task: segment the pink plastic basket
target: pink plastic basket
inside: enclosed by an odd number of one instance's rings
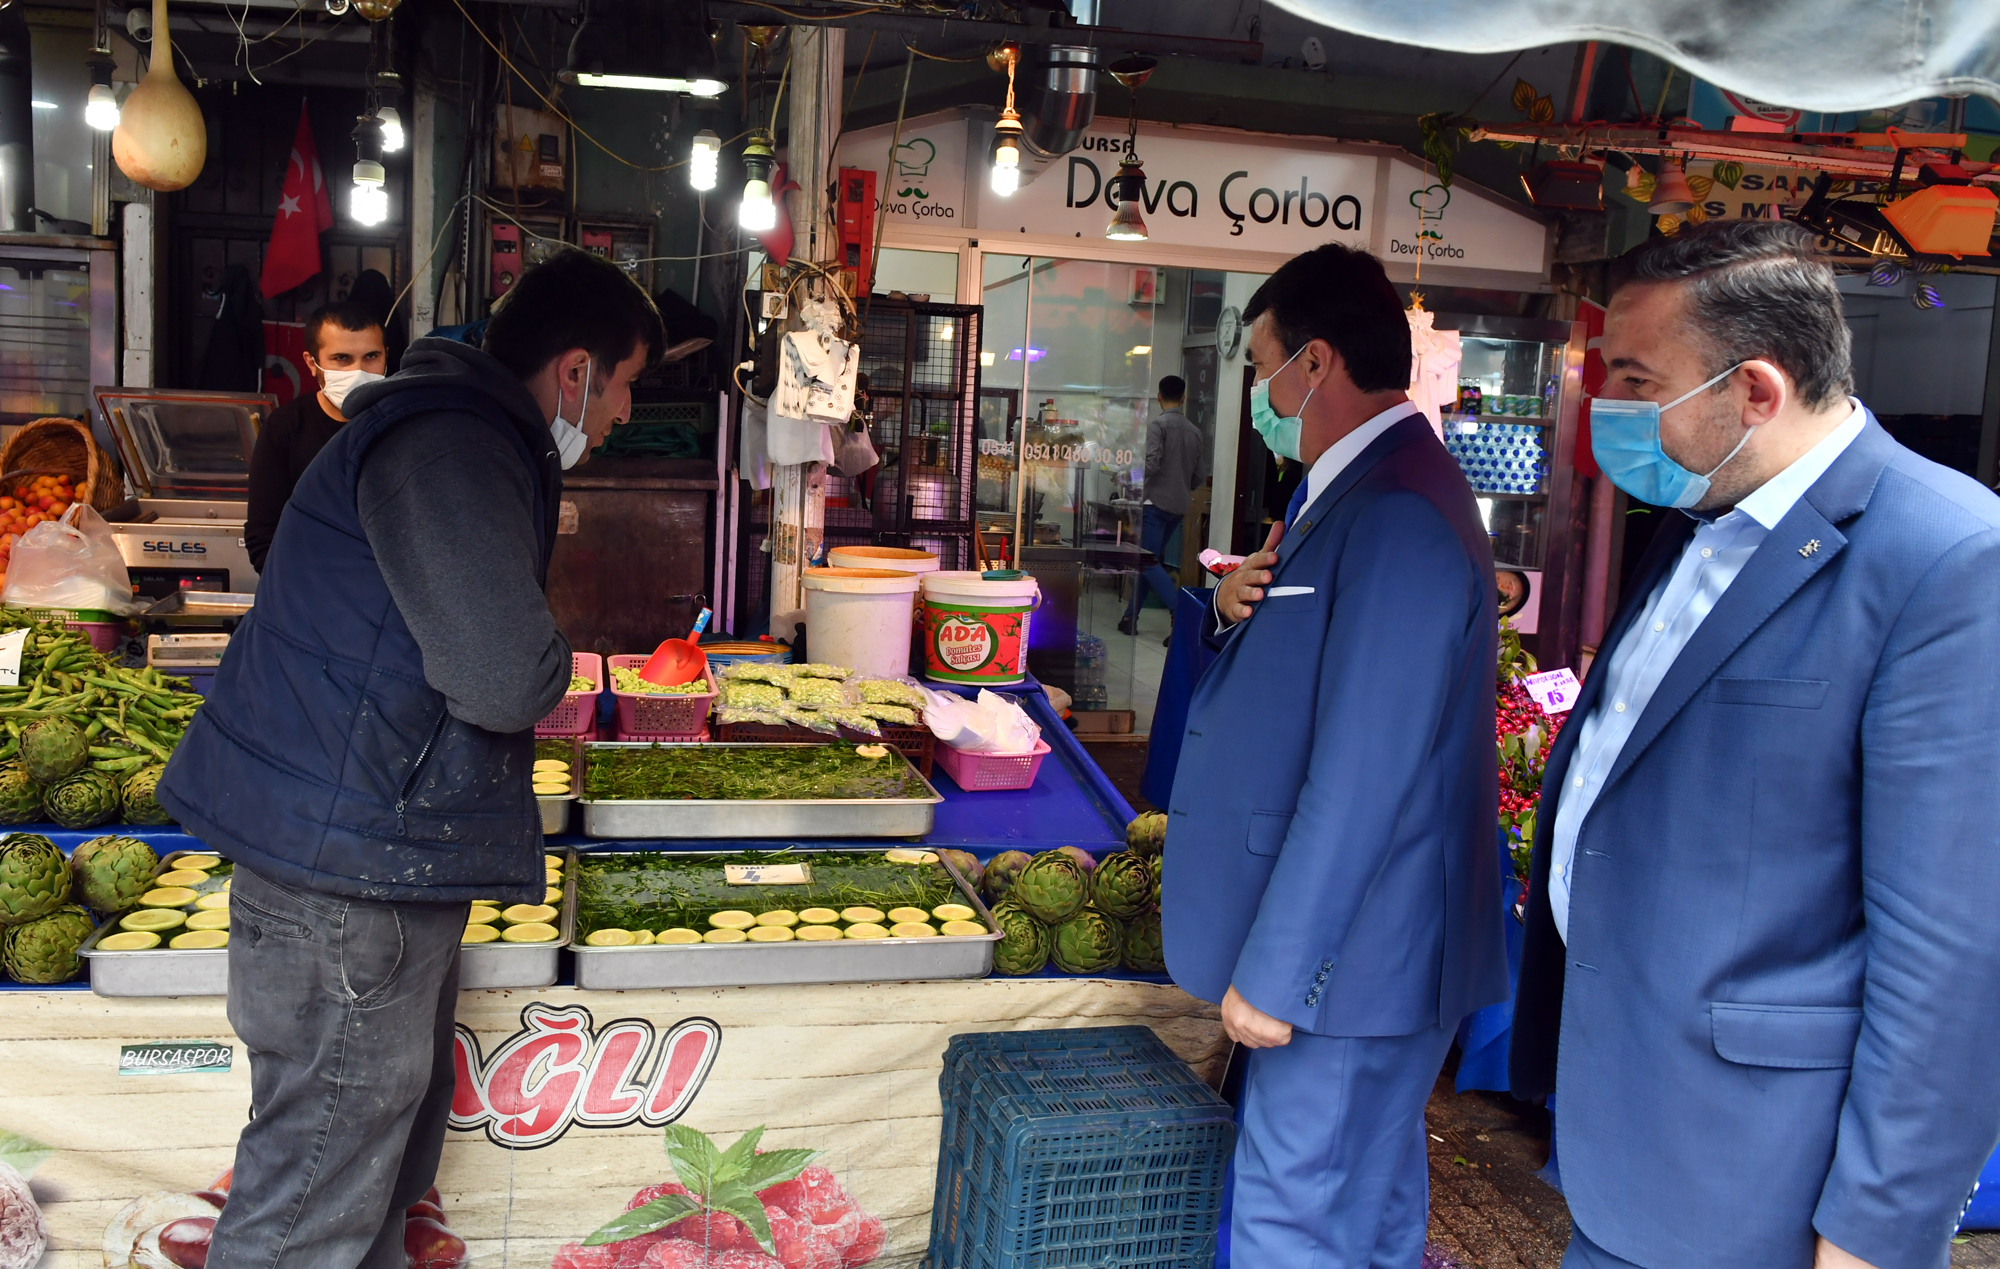
[[[942,743],[937,746],[934,759],[963,791],[998,791],[1027,789],[1032,786],[1042,760],[1052,750],[1048,742],[1039,740],[1032,753],[1024,755],[994,755],[958,750]]]
[[[705,734],[707,717],[720,692],[711,666],[706,671],[709,692],[699,695],[661,695],[613,691],[616,702],[616,728],[621,737],[643,737],[649,739],[670,736],[686,739],[699,732]],[[637,671],[649,658],[644,655],[612,655],[608,660],[608,669],[629,668]]]
[[[706,724],[692,733],[616,733],[615,740],[619,742],[636,743],[682,744],[708,741],[710,737],[709,729]]]
[[[604,685],[603,659],[596,653],[572,652],[573,674],[588,676],[594,685],[586,691],[566,692],[556,707],[535,726],[534,735],[538,737],[566,737],[588,735],[595,730],[598,697]]]

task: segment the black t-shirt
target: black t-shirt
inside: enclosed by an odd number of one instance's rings
[[[244,541],[253,566],[261,572],[283,511],[301,475],[344,423],[325,414],[316,390],[277,408],[264,424],[254,449],[249,474],[248,505]]]

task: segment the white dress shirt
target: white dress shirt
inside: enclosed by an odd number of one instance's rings
[[[1580,830],[1652,696],[1686,645],[1770,532],[1865,428],[1866,416],[1857,400],[1849,417],[1797,460],[1743,499],[1729,512],[1711,520],[1690,512],[1699,523],[1672,572],[1657,588],[1610,658],[1593,671],[1605,675],[1604,688],[1589,716],[1570,722],[1581,729],[1560,793],[1552,843],[1548,890],[1555,923],[1565,942]]]

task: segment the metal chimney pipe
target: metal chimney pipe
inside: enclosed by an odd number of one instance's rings
[[[1063,155],[1076,147],[1094,117],[1099,50],[1090,47],[1057,45],[1028,50],[1017,96],[1024,127],[1023,146],[1030,156],[1046,160]]]
[[[30,233],[37,229],[29,208],[34,204],[34,158],[32,124],[31,40],[24,4],[15,3],[0,10],[0,233]]]

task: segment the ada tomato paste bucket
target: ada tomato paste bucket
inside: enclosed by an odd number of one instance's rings
[[[925,674],[934,680],[990,686],[1018,683],[1024,679],[1030,613],[1039,603],[1039,589],[1035,578],[1015,572],[997,576],[965,571],[940,571],[923,576],[923,615]]]

